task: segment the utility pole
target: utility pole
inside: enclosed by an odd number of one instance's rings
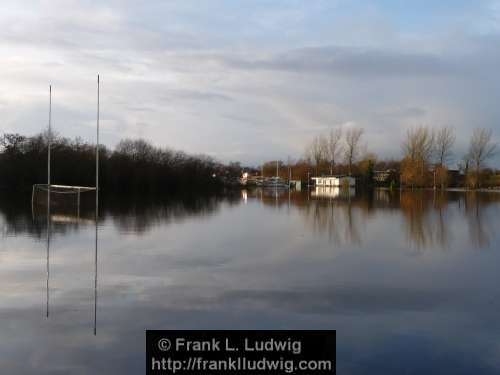
[[[434,166],[433,177],[433,189],[436,190],[436,166]]]
[[[288,157],[288,172],[289,170],[288,183],[288,184],[290,188],[291,178],[292,180],[291,168],[291,164],[290,157]]]

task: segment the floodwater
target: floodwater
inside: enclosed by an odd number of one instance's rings
[[[96,230],[91,199],[83,199],[80,212],[70,205],[51,206],[50,235],[48,239],[46,206],[36,203],[32,213],[30,198],[0,195],[0,374],[143,374],[145,366],[145,329],[337,329],[337,369],[339,374],[500,374],[500,193],[480,193],[378,190],[364,194],[352,191],[324,190],[297,193],[251,190],[223,196],[173,198],[166,200],[123,198],[104,198],[99,222],[96,253]]]

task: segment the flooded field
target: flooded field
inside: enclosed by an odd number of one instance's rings
[[[30,197],[0,195],[0,322],[0,367],[3,373],[30,374],[136,374],[144,372],[145,329],[337,329],[338,374],[398,373],[413,374],[439,374],[452,369],[454,374],[495,374],[500,372],[500,286],[498,278],[500,259],[500,193],[491,193],[377,190],[367,193],[329,189],[298,192],[267,190],[245,190],[222,196],[173,198],[160,200],[104,198],[96,235],[92,199],[82,201],[82,208],[51,206],[49,232],[45,206],[31,207]]]

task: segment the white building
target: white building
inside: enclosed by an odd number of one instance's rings
[[[355,187],[355,178],[348,176],[339,175],[337,176],[328,176],[316,177],[312,177],[312,180],[314,180],[316,186],[322,186],[345,187]]]

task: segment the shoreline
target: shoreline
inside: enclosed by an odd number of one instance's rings
[[[434,189],[432,188],[397,188],[391,189],[394,191],[400,190],[407,191],[422,191],[427,190],[425,191],[447,192],[471,192],[500,193],[500,187],[496,187],[498,188],[483,188],[479,189],[459,188]],[[375,189],[384,190],[391,190],[390,188],[386,187],[375,187]]]

